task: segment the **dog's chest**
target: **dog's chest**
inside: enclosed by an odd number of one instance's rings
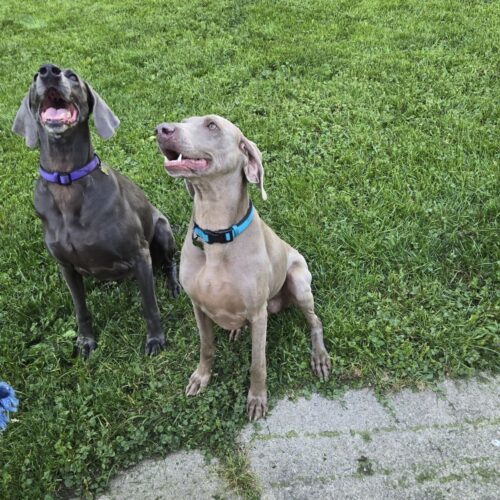
[[[118,277],[129,271],[132,267],[130,262],[118,253],[120,238],[112,236],[113,231],[106,231],[101,226],[81,228],[73,221],[65,221],[63,217],[59,224],[45,224],[45,242],[51,254],[62,263],[69,262],[81,273],[104,279]]]
[[[121,234],[119,227],[104,224],[105,217],[85,219],[81,217],[81,210],[69,210],[61,211],[45,197],[35,196],[35,208],[43,223],[45,243],[51,255],[62,264],[72,264],[80,273],[93,276],[102,279],[118,278],[127,274],[132,268],[131,262],[126,256],[127,240]]]
[[[248,311],[245,298],[238,286],[238,281],[231,278],[225,271],[219,269],[217,273],[213,269],[201,268],[197,274],[190,273],[188,277],[181,278],[182,285],[194,303],[200,307],[211,319],[221,327],[227,330],[237,329],[244,325],[248,317]]]

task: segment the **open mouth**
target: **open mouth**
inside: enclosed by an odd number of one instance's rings
[[[203,158],[189,158],[174,150],[170,149],[162,149],[164,156],[164,166],[168,173],[187,171],[195,172],[198,171],[202,171],[208,168],[208,160]]]
[[[39,112],[42,123],[47,124],[52,126],[65,124],[66,125],[72,125],[77,121],[78,115],[78,111],[75,105],[65,100],[57,90],[52,88],[47,91],[47,93],[40,106]]]

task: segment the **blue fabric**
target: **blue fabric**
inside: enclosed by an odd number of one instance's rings
[[[195,242],[197,238],[201,239],[204,243],[210,244],[217,243],[228,243],[232,241],[249,227],[254,217],[255,210],[251,201],[250,200],[247,213],[243,219],[237,223],[226,229],[213,231],[214,230],[204,230],[194,223],[193,232],[193,239]]]
[[[19,402],[15,395],[14,389],[8,384],[6,382],[0,381],[0,431],[3,431],[6,427],[9,420],[9,412],[16,412],[18,407]]]
[[[237,225],[233,225],[232,228],[233,234],[233,238],[237,237],[239,235],[245,231],[253,220],[254,212],[254,208],[252,204],[251,210],[247,217]]]
[[[72,182],[82,178],[87,175],[100,166],[100,161],[99,156],[95,155],[89,163],[78,169],[71,172],[49,172],[44,169],[40,166],[39,170],[40,176],[48,182],[55,183],[66,186],[72,184]]]
[[[208,243],[209,238],[207,234],[198,226],[195,226],[193,230],[194,234],[200,238],[205,242]]]

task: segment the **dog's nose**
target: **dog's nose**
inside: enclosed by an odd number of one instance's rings
[[[61,75],[61,69],[56,66],[52,64],[44,64],[46,65],[42,65],[39,69],[39,74],[41,78],[45,80],[50,78],[59,79]]]
[[[177,128],[173,125],[166,123],[162,123],[156,127],[156,133],[158,136],[161,135],[167,137],[169,137],[173,135],[176,129]]]

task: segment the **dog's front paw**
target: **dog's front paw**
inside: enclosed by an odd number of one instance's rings
[[[194,396],[199,394],[208,384],[210,380],[211,376],[210,374],[203,374],[205,375],[200,374],[199,370],[197,368],[190,377],[188,384],[185,390],[186,395],[190,396]]]
[[[250,391],[247,398],[246,410],[249,421],[255,421],[266,416],[267,410],[267,396],[265,392],[263,395],[258,396],[254,396]]]
[[[88,359],[92,351],[96,348],[97,344],[94,338],[81,336],[78,336],[76,342],[75,346],[77,354],[84,359]]]
[[[330,358],[326,350],[321,350],[323,351],[313,352],[311,359],[311,367],[314,373],[322,380],[327,380],[329,376],[331,367],[331,363]]]
[[[167,343],[163,334],[156,336],[148,337],[146,342],[145,351],[147,356],[154,356],[160,353]]]

